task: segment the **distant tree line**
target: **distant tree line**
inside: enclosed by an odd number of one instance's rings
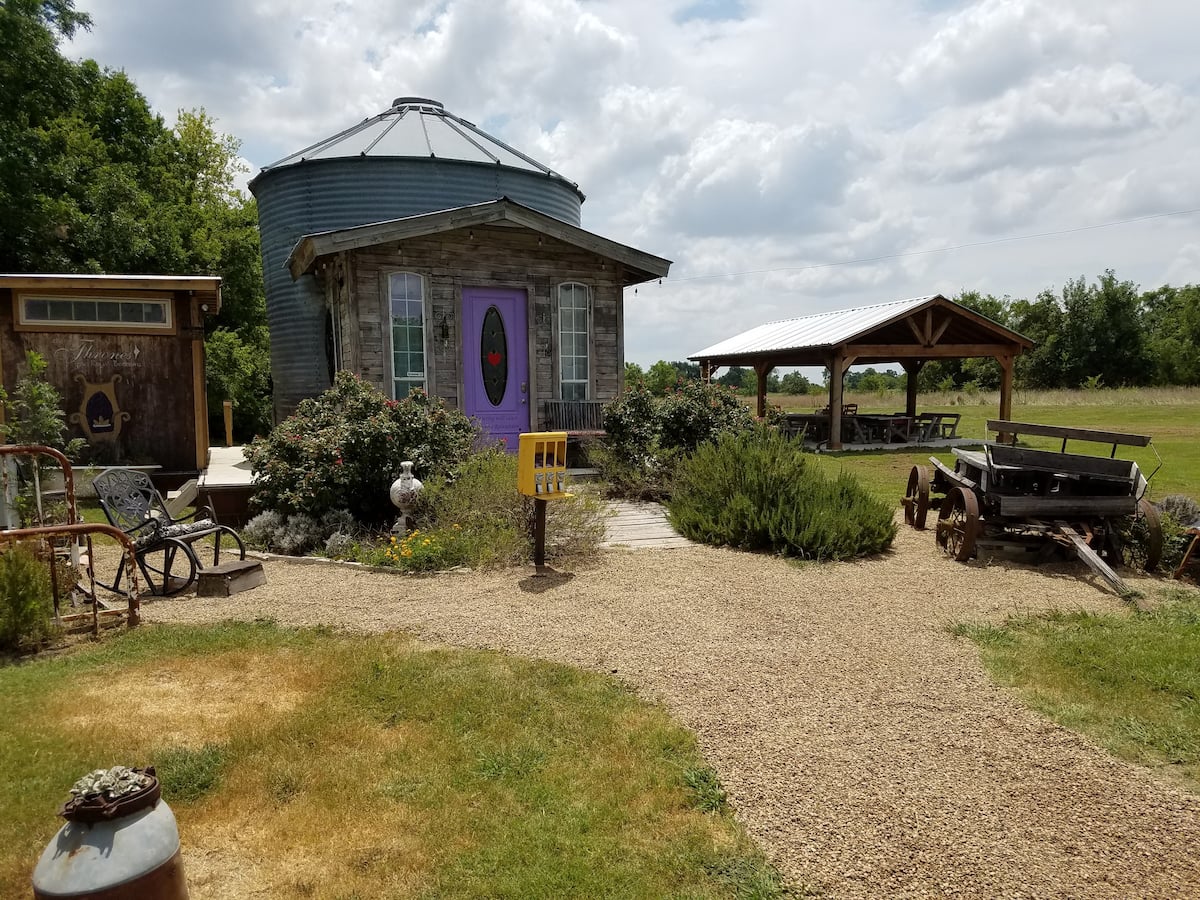
[[[180,111],[173,126],[164,122],[124,72],[100,68],[93,60],[71,61],[60,53],[60,41],[91,25],[90,17],[75,10],[72,0],[0,0],[0,271],[23,273],[213,274],[223,276],[221,312],[207,323],[210,416],[219,418],[221,401],[234,400],[235,431],[244,438],[270,427],[269,345],[255,204],[238,190],[234,181],[243,170],[238,161],[239,141],[216,131],[213,120],[202,110]]]
[[[1035,347],[1016,359],[1015,379],[1019,386],[1030,388],[1065,388],[1200,384],[1200,285],[1166,286],[1142,293],[1132,281],[1120,281],[1110,268],[1090,284],[1082,277],[1067,281],[1060,293],[1044,289],[1033,301],[964,292],[954,300],[1032,339]],[[958,389],[970,383],[984,389],[999,387],[1000,367],[992,360],[977,359],[926,364],[920,376],[921,387]]]
[[[1059,293],[1046,289],[1032,301],[964,291],[953,300],[1031,339],[1036,346],[1016,360],[1014,377],[1017,387],[1045,389],[1164,385],[1200,385],[1200,285],[1166,286],[1141,293],[1133,282],[1119,280],[1111,269],[1089,284],[1083,277],[1068,281]],[[976,358],[928,362],[917,377],[920,391],[993,390],[1000,386],[1001,369],[994,359]],[[655,393],[664,393],[681,380],[700,379],[698,363],[659,361],[645,371],[635,363],[626,363],[626,382],[641,379]],[[846,373],[846,390],[864,393],[906,389],[907,374],[870,368]],[[818,385],[798,372],[772,373],[767,378],[767,392],[790,394],[826,393],[829,372]],[[754,369],[735,366],[720,370],[714,380],[750,395],[756,391],[757,381]]]

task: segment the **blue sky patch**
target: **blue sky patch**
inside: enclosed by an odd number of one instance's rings
[[[682,8],[675,13],[673,18],[676,23],[681,24],[694,20],[713,21],[720,21],[739,20],[745,17],[746,11],[746,3],[742,0],[694,0],[696,1]]]

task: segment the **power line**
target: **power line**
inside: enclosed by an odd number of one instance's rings
[[[782,272],[798,272],[897,259],[908,257],[953,251],[1005,243],[1071,234],[1170,217],[1194,214],[1200,212],[1200,208],[1187,209],[1147,215],[1133,218],[1052,231],[1004,237],[943,247],[908,251],[899,253],[809,265],[777,267],[743,271],[692,276],[663,282],[662,286],[667,287],[688,282]]]

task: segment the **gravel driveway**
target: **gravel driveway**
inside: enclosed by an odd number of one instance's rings
[[[703,547],[669,550],[612,550],[568,576],[533,579],[526,570],[408,577],[275,561],[267,564],[268,585],[231,598],[149,602],[143,608],[147,621],[190,622],[270,616],[282,623],[376,630],[404,629],[445,644],[508,649],[613,674],[665,705],[698,735],[702,748],[724,781],[741,821],[791,881],[834,897],[1200,897],[1200,799],[1029,711],[985,676],[974,645],[946,634],[945,624],[967,620],[1001,620],[1010,612],[1047,609],[1120,610],[1121,603],[1083,578],[1081,567],[1043,568],[955,564],[935,552],[932,535],[902,528],[892,554],[866,562],[798,566],[770,558]]]

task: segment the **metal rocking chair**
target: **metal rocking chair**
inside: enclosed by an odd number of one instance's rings
[[[216,522],[211,507],[199,506],[191,515],[174,518],[148,476],[140,471],[118,467],[106,469],[97,476],[93,483],[101,507],[110,523],[128,535],[134,544],[136,562],[153,594],[167,596],[185,591],[193,585],[203,564],[193,544],[203,539],[212,537],[212,565],[220,565],[222,537],[232,538],[241,560],[245,560],[245,546],[237,532]],[[112,585],[102,585],[108,590],[119,591],[126,564],[122,558]]]

